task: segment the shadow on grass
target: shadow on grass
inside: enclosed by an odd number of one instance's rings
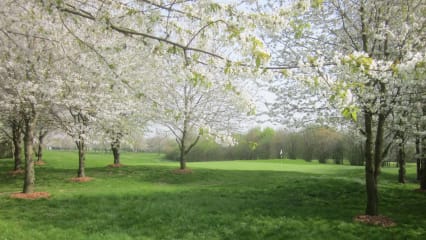
[[[363,182],[359,180],[360,170],[345,169],[340,173],[332,174],[266,171],[247,171],[195,169],[193,174],[181,175],[171,173],[172,168],[156,166],[128,166],[120,168],[87,168],[87,175],[96,178],[93,182],[81,184],[66,182],[67,178],[75,176],[76,171],[71,169],[52,169],[45,165],[37,168],[37,183],[39,187],[54,190],[61,188],[75,191],[68,195],[58,192],[49,200],[26,201],[0,197],[0,206],[8,206],[0,209],[0,220],[18,224],[24,231],[30,229],[39,233],[41,238],[71,239],[320,239],[416,239],[426,234],[423,227],[426,223],[425,214],[424,195],[417,194],[407,189],[388,189],[381,194],[383,208],[387,214],[399,223],[398,227],[386,229],[361,225],[351,222],[354,216],[362,213],[365,198]]]

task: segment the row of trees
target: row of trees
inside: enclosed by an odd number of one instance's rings
[[[426,188],[426,158],[424,149],[426,148],[425,121],[426,108],[425,99],[426,54],[425,27],[426,18],[424,14],[426,7],[425,2],[420,0],[399,1],[341,0],[326,0],[319,3],[320,8],[312,8],[293,19],[292,29],[285,29],[279,34],[271,35],[269,40],[278,53],[274,61],[280,65],[290,61],[297,62],[300,67],[291,71],[285,70],[283,74],[306,83],[321,96],[308,109],[307,118],[317,114],[325,115],[327,121],[335,117],[336,110],[353,122],[352,127],[356,128],[364,137],[364,151],[367,200],[366,215],[378,215],[378,182],[381,166],[393,142],[398,143],[403,157],[404,146],[409,140],[418,142],[417,151],[422,189]],[[288,105],[296,105],[296,109],[300,109],[299,105],[294,103],[294,98],[304,99],[303,97],[275,82],[272,87],[281,101],[275,105],[276,112],[287,113],[293,110]],[[404,164],[401,156],[400,166]],[[402,167],[401,174],[405,171]]]
[[[252,108],[249,97],[236,88],[240,74],[245,74],[244,67],[236,68],[234,62],[254,70],[247,75],[257,75],[260,64],[269,58],[261,40],[254,35],[255,25],[243,28],[238,23],[256,22],[256,14],[246,14],[238,9],[236,5],[211,2],[196,3],[188,2],[159,4],[153,1],[139,1],[129,5],[126,1],[91,1],[87,2],[46,0],[34,1],[7,0],[0,3],[1,12],[0,39],[0,106],[1,110],[0,125],[3,135],[13,143],[14,150],[15,170],[25,167],[24,193],[33,193],[35,184],[34,161],[34,149],[37,149],[37,156],[41,157],[42,151],[33,146],[37,139],[41,146],[47,130],[60,130],[72,138],[78,150],[78,177],[85,177],[85,151],[93,139],[108,139],[115,163],[119,163],[121,142],[130,134],[142,134],[148,121],[161,124],[168,128],[176,138],[181,154],[181,168],[185,169],[185,156],[197,142],[202,134],[226,135],[238,125],[236,121]],[[191,131],[199,133],[193,140],[188,137]],[[24,150],[23,165],[20,156],[22,145]],[[238,55],[225,59],[238,49]]]
[[[364,135],[364,151],[367,199],[366,215],[378,215],[378,192],[377,185],[380,167],[392,141],[399,142],[402,156],[404,145],[412,135],[418,139],[418,153],[421,176],[421,188],[426,190],[426,130],[425,77],[426,73],[425,4],[423,0],[336,0],[294,1],[292,5],[285,1],[233,1],[228,4],[213,0],[191,1],[112,1],[40,0],[34,1],[6,0],[0,2],[0,91],[1,123],[13,140],[16,153],[21,145],[17,141],[23,140],[25,171],[24,192],[32,192],[34,188],[33,144],[36,133],[41,126],[56,126],[73,138],[79,151],[79,165],[78,176],[84,176],[84,151],[92,135],[102,134],[110,140],[112,150],[117,159],[121,140],[130,132],[152,120],[162,124],[175,136],[180,152],[180,167],[185,168],[185,159],[203,135],[215,136],[219,140],[229,141],[230,129],[238,127],[240,112],[253,113],[252,103],[238,87],[249,79],[268,79],[257,83],[269,86],[276,94],[277,104],[271,105],[271,113],[285,113],[285,119],[296,117],[299,122],[320,117],[333,122],[339,112],[348,119],[347,124]],[[297,95],[297,89],[287,88],[289,82],[294,80],[305,83],[314,90],[316,98],[309,97],[303,92]],[[304,114],[294,114],[293,110],[300,111],[307,98],[314,102]]]
[[[319,127],[310,127],[297,131],[276,130],[269,128],[262,129],[256,128],[252,129],[245,134],[236,135],[234,145],[225,145],[216,143],[213,139],[203,138],[200,141],[188,155],[188,161],[200,161],[252,159],[277,159],[281,158],[290,159],[303,159],[307,161],[317,160],[321,163],[325,163],[330,160],[337,164],[343,164],[344,159],[352,165],[364,165],[364,151],[361,136],[353,133],[337,131],[331,128]],[[178,149],[172,146],[163,149],[168,160],[178,160]],[[399,145],[394,144],[387,157],[387,161],[397,162],[399,158]],[[407,149],[404,159],[411,161],[415,161],[414,146],[412,142]]]

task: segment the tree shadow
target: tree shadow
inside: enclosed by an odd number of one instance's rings
[[[191,174],[180,175],[172,173],[173,167],[151,166],[127,166],[120,168],[88,168],[86,173],[99,182],[75,185],[76,193],[68,195],[55,194],[48,200],[36,200],[29,204],[23,200],[0,199],[7,207],[0,210],[0,218],[21,224],[23,229],[32,229],[42,232],[47,228],[52,227],[72,236],[76,232],[88,237],[102,235],[127,237],[133,239],[270,239],[295,239],[308,238],[312,239],[337,238],[366,238],[380,233],[383,239],[396,237],[409,238],[409,233],[403,233],[403,227],[420,228],[426,223],[424,214],[426,207],[418,205],[425,198],[407,189],[402,192],[392,190],[381,191],[382,206],[387,215],[404,222],[409,215],[410,220],[399,227],[388,229],[373,228],[353,223],[351,218],[363,212],[365,192],[359,169],[346,169],[337,174],[303,173],[297,172],[221,170],[197,169]],[[53,169],[46,165],[37,169],[38,183],[42,187],[58,188],[71,183],[66,182],[66,178],[74,176],[76,169]],[[102,184],[108,184],[118,181],[120,189],[106,189]],[[139,186],[140,191],[126,191],[127,185]],[[94,193],[90,195],[90,188],[98,188]],[[84,187],[88,192],[77,192]]]

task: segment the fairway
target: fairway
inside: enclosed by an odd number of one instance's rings
[[[160,154],[136,153],[123,153],[121,162],[126,166],[119,168],[105,167],[112,162],[112,155],[103,153],[88,153],[86,159],[86,175],[95,179],[91,182],[77,183],[68,180],[77,174],[77,152],[46,151],[45,156],[46,165],[36,167],[36,191],[50,192],[50,199],[30,200],[10,199],[9,194],[22,190],[22,176],[10,176],[7,172],[12,169],[13,163],[11,159],[0,159],[0,239],[103,239],[257,239],[426,239],[426,194],[413,191],[419,186],[415,181],[414,165],[407,166],[407,174],[410,184],[397,184],[397,168],[384,168],[379,182],[380,202],[380,213],[394,219],[398,226],[386,228],[355,223],[353,219],[356,215],[363,214],[365,205],[364,167],[309,163],[299,160],[267,160],[187,163],[194,172],[190,174],[176,174],[171,171],[178,167],[178,163],[163,161]]]

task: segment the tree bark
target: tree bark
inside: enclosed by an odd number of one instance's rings
[[[33,156],[33,141],[34,137],[33,133],[34,129],[35,118],[31,117],[29,117],[24,120],[24,143],[25,165],[25,177],[24,182],[23,193],[30,193],[34,192],[35,184],[35,174]]]
[[[420,189],[422,190],[426,190],[426,136],[423,136],[421,139],[421,155],[420,160],[421,158],[420,165]]]
[[[177,140],[178,142],[180,153],[179,161],[180,163],[180,169],[186,169],[186,125],[185,127],[186,121],[184,121],[184,128],[182,134],[182,136],[180,140]]]
[[[377,180],[376,176],[377,176],[375,169],[376,164],[374,163],[373,142],[373,136],[372,125],[373,119],[372,114],[368,110],[364,110],[365,118],[364,122],[365,126],[365,138],[366,136],[365,145],[365,160],[366,164],[365,167],[366,181],[367,203],[365,214],[368,215],[374,216],[378,215],[378,197]]]
[[[22,146],[21,148],[22,143],[21,128],[17,123],[13,123],[15,124],[12,124],[12,140],[14,149],[13,153],[14,163],[14,169],[15,171],[21,169],[22,167],[22,160],[21,156]]]
[[[423,134],[420,138],[420,189],[422,190],[426,190],[426,135]],[[420,129],[422,133],[426,132],[426,120],[422,120],[420,124]],[[421,116],[426,117],[426,103],[424,102],[423,101],[422,110],[423,115]]]
[[[420,180],[421,176],[421,159],[420,154],[421,156],[420,145],[420,138],[421,137],[417,136],[415,141],[416,157],[416,174],[417,180]]]
[[[81,137],[80,140],[77,142],[76,143],[78,149],[79,161],[78,173],[78,177],[85,177],[85,144],[83,139]]]
[[[44,139],[48,132],[46,131],[42,132],[44,131],[41,130],[38,136],[39,143],[38,145],[37,158],[37,162],[39,162],[43,161],[43,145]]]
[[[120,142],[117,138],[115,141],[111,143],[111,149],[113,154],[114,160],[114,164],[120,164]]]
[[[406,169],[405,164],[406,166],[405,157],[405,144],[406,143],[402,142],[400,144],[399,142],[398,155],[398,161],[399,169],[398,182],[401,183],[405,183],[406,181]]]
[[[186,169],[186,158],[185,154],[186,155],[184,150],[181,150],[180,153],[180,169]]]
[[[406,165],[405,156],[406,158],[405,149],[406,137],[404,132],[402,131],[398,131],[397,134],[398,139],[401,141],[398,145],[398,151],[397,160],[399,169],[398,176],[398,182],[404,184],[406,181]]]

